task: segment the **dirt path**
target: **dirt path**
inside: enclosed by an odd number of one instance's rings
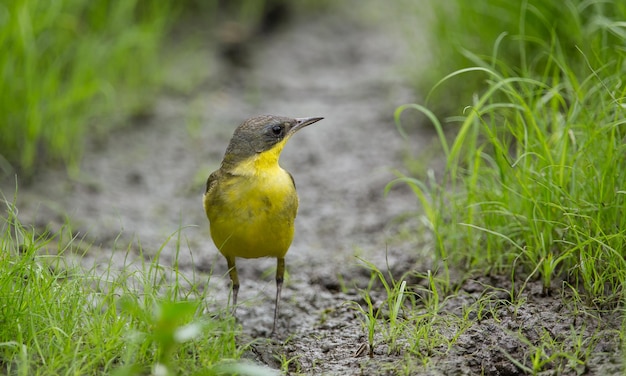
[[[226,299],[226,265],[210,240],[207,222],[200,201],[207,175],[218,166],[233,129],[246,117],[269,113],[295,117],[322,116],[326,119],[294,137],[283,152],[280,163],[294,175],[301,200],[295,239],[287,258],[289,279],[283,292],[282,331],[292,335],[285,349],[270,346],[259,356],[269,364],[277,365],[273,355],[297,356],[302,370],[317,373],[316,369],[338,374],[353,373],[361,360],[350,357],[361,342],[362,327],[343,303],[350,298],[338,292],[340,273],[349,281],[362,272],[355,255],[384,266],[387,239],[395,233],[392,222],[398,215],[416,210],[415,200],[407,189],[396,189],[385,199],[383,189],[394,176],[391,169],[401,167],[400,156],[403,142],[396,130],[392,119],[394,108],[410,100],[410,91],[397,73],[403,50],[389,30],[371,24],[384,25],[375,14],[383,9],[354,12],[346,7],[333,15],[297,18],[283,31],[257,43],[251,50],[251,69],[234,69],[205,51],[199,51],[195,59],[208,58],[209,67],[218,71],[188,96],[167,95],[161,98],[152,117],[133,127],[115,133],[107,140],[95,144],[85,153],[80,181],[68,181],[55,171],[42,175],[37,184],[21,190],[18,205],[23,222],[58,228],[68,215],[75,229],[95,243],[83,262],[87,267],[94,263],[123,262],[127,242],[138,240],[145,254],[154,255],[167,238],[181,227],[189,249],[181,251],[178,264],[182,270],[213,271],[211,286],[223,304]],[[238,315],[248,336],[266,336],[271,327],[274,287],[273,278],[261,274],[274,266],[274,260],[238,261],[242,283]],[[323,337],[313,341],[309,336],[329,310],[335,318],[326,321]],[[174,255],[174,242],[167,245],[160,261],[167,263]],[[120,248],[111,256],[111,246],[117,243]],[[325,358],[323,369],[313,366]]]
[[[166,95],[161,98],[152,117],[112,135],[109,139],[96,144],[85,154],[80,181],[67,181],[58,173],[44,174],[34,186],[21,189],[18,204],[23,222],[58,228],[68,215],[75,227],[94,245],[82,262],[89,266],[94,263],[123,262],[127,243],[141,244],[145,255],[154,255],[170,235],[181,229],[184,243],[179,256],[179,269],[202,280],[212,271],[210,287],[220,306],[227,302],[226,264],[211,242],[201,202],[205,179],[218,165],[234,128],[247,117],[268,113],[295,117],[322,116],[326,119],[297,134],[284,150],[280,163],[293,174],[301,197],[295,239],[287,258],[289,278],[284,289],[279,341],[257,342],[245,356],[277,368],[281,365],[277,358],[293,359],[289,370],[313,375],[394,374],[394,364],[403,361],[403,355],[388,355],[381,349],[373,360],[352,357],[362,343],[366,342],[360,320],[346,302],[360,299],[354,286],[365,287],[370,274],[361,267],[355,255],[386,269],[387,260],[394,271],[403,272],[413,267],[416,259],[428,265],[431,249],[421,246],[426,239],[409,236],[399,237],[408,222],[395,220],[400,217],[415,218],[416,200],[409,190],[398,186],[387,198],[382,194],[386,184],[394,178],[392,168],[402,168],[401,152],[405,146],[393,124],[393,111],[397,106],[414,100],[399,69],[405,55],[389,14],[384,8],[350,9],[346,6],[332,15],[299,16],[287,28],[255,44],[251,51],[251,69],[233,69],[205,50],[190,55],[215,72],[189,95]],[[271,327],[274,289],[273,277],[264,274],[274,266],[274,260],[238,261],[241,283],[239,316],[245,330],[242,340],[266,337]],[[435,361],[429,372],[435,374],[467,373],[481,368],[465,359],[473,352],[458,346],[452,353],[457,358]],[[458,342],[470,347],[483,330],[496,344],[502,333],[494,332],[487,322],[477,326]],[[422,137],[413,137],[411,148],[419,150],[435,139],[425,129]],[[169,263],[175,255],[174,241],[166,245],[160,262]],[[483,362],[490,362],[494,351],[484,349]],[[11,182],[4,182],[3,192],[10,192]],[[348,286],[347,293],[341,292],[341,282]],[[507,371],[494,367],[492,374]],[[541,312],[540,305],[528,310]],[[111,254],[113,243],[120,247]]]

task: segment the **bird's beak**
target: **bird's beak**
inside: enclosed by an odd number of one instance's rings
[[[323,119],[323,117],[311,117],[307,118],[296,118],[297,123],[290,129],[289,133],[293,134],[294,133],[303,128],[309,125],[319,121]]]

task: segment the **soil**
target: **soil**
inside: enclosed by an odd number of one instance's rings
[[[382,3],[368,7],[337,6],[331,13],[297,14],[281,27],[261,37],[249,38],[226,51],[206,42],[182,53],[173,76],[189,77],[189,71],[200,72],[186,90],[174,89],[160,97],[151,115],[100,140],[93,140],[84,156],[79,177],[68,180],[64,171],[49,171],[40,175],[35,184],[19,188],[18,206],[23,223],[58,231],[68,217],[74,230],[91,245],[80,262],[87,266],[125,263],[128,243],[135,252],[140,246],[146,258],[155,257],[161,248],[160,263],[169,264],[178,256],[178,268],[192,280],[210,279],[209,288],[217,306],[226,305],[229,285],[226,264],[210,240],[207,221],[200,202],[206,178],[218,165],[234,128],[246,118],[263,113],[297,117],[322,116],[326,119],[298,133],[285,147],[280,164],[294,175],[301,200],[296,226],[296,236],[287,257],[288,278],[282,291],[283,301],[277,336],[267,339],[271,328],[275,287],[271,273],[275,260],[237,260],[241,283],[238,317],[242,326],[241,344],[256,338],[244,357],[279,370],[282,358],[290,360],[288,372],[311,375],[450,374],[522,375],[536,349],[532,346],[547,335],[569,352],[574,333],[585,342],[584,366],[558,356],[541,374],[619,374],[623,367],[619,338],[620,318],[616,313],[584,314],[566,289],[556,289],[552,296],[542,296],[540,283],[530,281],[514,305],[505,292],[511,288],[509,278],[481,277],[459,280],[459,293],[441,300],[441,314],[459,317],[472,302],[493,293],[488,313],[469,312],[469,326],[440,328],[450,340],[450,347],[435,349],[424,363],[417,344],[407,344],[395,352],[379,339],[372,356],[354,356],[368,342],[360,314],[350,302],[364,304],[361,292],[371,279],[362,259],[399,278],[406,272],[422,273],[436,268],[428,232],[420,220],[418,202],[409,189],[399,184],[384,195],[385,187],[395,176],[394,169],[404,170],[404,154],[431,149],[437,138],[428,126],[413,122],[410,141],[403,140],[394,125],[393,114],[397,106],[418,100],[402,72],[410,58],[403,33]],[[385,299],[381,287],[375,285],[372,297],[379,301]],[[6,180],[1,188],[9,197],[15,183]],[[425,282],[411,277],[409,289]],[[178,253],[176,245],[178,233],[183,243]],[[427,163],[436,170],[437,159]]]

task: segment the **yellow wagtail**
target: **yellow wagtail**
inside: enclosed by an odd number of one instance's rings
[[[267,115],[255,117],[247,120],[237,127],[227,148],[220,168],[209,176],[203,200],[204,208],[210,223],[211,236],[217,248],[226,259],[232,284],[233,304],[233,313],[236,308],[239,283],[235,262],[236,257],[250,258],[269,257],[277,257],[275,307],[272,334],[275,330],[279,309],[279,303],[284,274],[284,259],[294,235],[294,222],[298,207],[298,198],[293,178],[290,173],[280,167],[278,163],[280,154],[288,139],[299,130],[322,119],[321,117],[301,118],[291,118]]]

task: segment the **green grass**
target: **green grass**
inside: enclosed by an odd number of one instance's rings
[[[459,290],[444,296],[440,292],[450,291],[449,281],[437,277],[429,271],[423,274],[411,271],[396,280],[390,273],[385,274],[372,263],[362,260],[364,267],[370,271],[371,277],[368,286],[360,291],[360,300],[349,302],[356,312],[368,341],[367,348],[363,346],[355,356],[369,356],[373,363],[378,358],[374,354],[378,348],[385,349],[386,354],[398,356],[399,363],[393,363],[392,370],[409,375],[424,372],[431,364],[432,357],[445,357],[460,336],[478,320],[485,316],[484,312],[495,305],[496,298],[490,294],[485,294],[471,303],[464,306],[460,313],[451,311],[446,305],[448,300],[460,295]],[[408,286],[406,281],[408,277],[424,279],[427,283],[425,287]],[[498,316],[491,312],[493,317]],[[474,318],[469,317],[474,313]],[[399,356],[404,354],[404,359]]]
[[[235,343],[235,337],[240,330],[233,317],[223,312],[205,312],[210,298],[204,293],[207,281],[199,283],[186,279],[174,269],[160,265],[158,255],[150,262],[129,263],[120,269],[112,265],[88,270],[69,264],[72,254],[79,257],[90,250],[66,228],[55,235],[47,234],[37,235],[17,222],[15,207],[7,203],[0,230],[0,373],[12,375],[48,375],[52,374],[79,375],[114,374],[118,375],[155,374],[213,374],[220,372],[241,372],[254,366],[236,362],[244,349]],[[266,371],[257,367],[258,372]]]
[[[546,294],[557,277],[587,292],[589,300],[598,303],[606,301],[618,302],[626,275],[626,216],[626,202],[625,115],[626,111],[623,65],[626,61],[626,50],[619,48],[617,41],[626,42],[626,26],[604,18],[598,25],[606,27],[591,34],[606,36],[600,45],[592,44],[582,49],[563,51],[557,28],[546,33],[543,45],[525,51],[520,64],[509,66],[510,56],[503,53],[506,41],[487,58],[465,51],[478,65],[449,74],[434,86],[433,92],[465,89],[466,75],[482,75],[483,85],[460,115],[448,118],[444,124],[425,106],[414,104],[402,106],[396,111],[396,121],[402,129],[401,114],[412,109],[426,114],[438,131],[447,162],[443,179],[421,179],[403,176],[398,180],[409,184],[421,202],[435,237],[439,256],[446,264],[471,269],[520,272],[541,278]],[[450,142],[444,135],[444,128],[456,127],[456,135]],[[524,29],[530,15],[513,11]],[[569,10],[588,8],[581,5]]]
[[[544,2],[538,1],[506,2],[498,1],[432,3],[436,17],[431,26],[436,64],[415,86],[425,99],[425,104],[412,103],[398,107],[394,117],[400,133],[411,143],[405,112],[417,112],[435,127],[446,168],[413,176],[398,172],[398,178],[388,185],[408,184],[422,208],[420,213],[432,234],[439,271],[422,275],[429,287],[417,292],[404,291],[405,309],[401,321],[381,314],[375,309],[368,309],[370,297],[360,309],[363,322],[371,344],[399,346],[426,365],[435,354],[444,355],[474,320],[489,316],[498,321],[499,303],[515,308],[524,306],[530,280],[540,280],[544,295],[560,295],[566,305],[574,304],[589,317],[615,310],[619,315],[623,311],[626,271],[626,88],[623,83],[626,78],[626,5],[617,2],[585,1]],[[558,340],[546,331],[533,340],[514,332],[525,351],[524,358],[503,352],[504,356],[522,372],[535,375],[547,370],[567,372],[584,370],[600,337],[582,338],[573,327],[571,334],[562,333]],[[507,301],[498,302],[486,296],[464,307],[461,315],[443,315],[439,307],[459,293],[451,271],[472,274],[510,275],[512,284]],[[399,282],[380,282],[388,297],[381,305],[390,312],[394,297],[400,296]],[[372,264],[372,279],[382,275]],[[396,336],[387,336],[394,324]],[[621,338],[626,331],[623,325],[619,330]]]
[[[428,73],[416,75],[415,82],[421,93],[428,92],[440,78],[454,71],[482,64],[486,61],[498,71],[510,70],[512,75],[525,76],[530,72],[540,77],[551,71],[552,56],[561,55],[567,63],[567,69],[579,77],[586,76],[588,72],[587,64],[581,56],[586,55],[596,67],[611,60],[615,53],[623,51],[624,27],[623,21],[626,17],[626,3],[617,1],[583,0],[546,1],[538,0],[508,1],[501,0],[471,2],[457,1],[430,1],[432,12],[431,21],[425,23],[431,37],[426,49],[434,64],[428,68]],[[457,113],[460,104],[471,102],[473,93],[484,92],[484,76],[480,74],[468,74],[461,80],[457,80],[445,90],[439,90],[429,105],[438,114],[451,111]],[[421,3],[404,2],[405,12],[423,12]],[[421,44],[414,47],[422,51],[425,46]]]
[[[577,294],[568,295],[570,290],[561,295],[565,309],[558,314],[554,312],[546,316],[555,321],[543,325],[525,321],[547,307],[551,300],[534,301],[533,294],[516,294],[515,283],[499,282],[508,287],[484,285],[479,279],[472,282],[482,284],[482,290],[471,292],[462,289],[463,283],[451,284],[449,280],[439,277],[429,271],[422,273],[411,271],[397,279],[382,272],[373,263],[363,262],[371,274],[370,284],[360,291],[359,299],[349,302],[362,325],[364,336],[368,340],[355,352],[354,357],[371,357],[367,362],[378,363],[379,369],[407,375],[424,373],[431,369],[436,372],[451,372],[444,366],[447,362],[464,364],[475,372],[482,367],[484,373],[493,365],[484,361],[490,357],[506,359],[510,366],[525,374],[535,375],[550,371],[559,374],[580,373],[590,369],[591,364],[600,368],[606,364],[598,361],[599,347],[608,345],[602,340],[623,341],[623,333],[613,325],[603,323],[602,310],[595,310],[580,302]],[[558,321],[576,322],[576,316],[585,324],[574,324],[568,329],[555,330],[550,326]],[[407,284],[406,279],[422,279],[426,283],[416,286]],[[382,353],[397,357],[391,364],[385,364],[388,359],[380,357]],[[607,353],[607,359],[615,359],[616,354]]]
[[[159,81],[159,48],[172,19],[170,13],[177,11],[171,2],[151,1],[144,2],[132,1],[112,2],[102,1],[67,0],[52,2],[33,0],[18,0],[0,4],[0,43],[3,47],[0,57],[0,91],[12,94],[0,96],[1,169],[6,173],[14,169],[27,176],[33,173],[36,167],[58,162],[76,168],[85,135],[102,136],[114,123],[123,121],[126,116],[143,111],[151,103],[155,88]]]

